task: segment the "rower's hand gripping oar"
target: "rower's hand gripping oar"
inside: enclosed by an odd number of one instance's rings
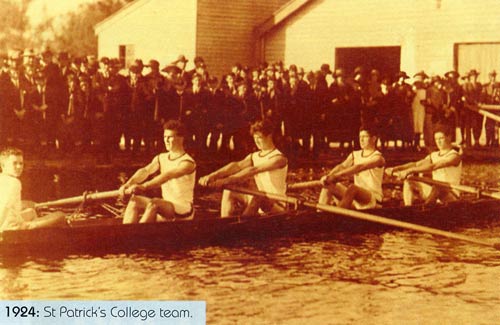
[[[413,176],[411,176],[407,179],[414,181],[420,182],[428,184],[455,190],[462,192],[475,194],[492,198],[496,199],[500,199],[500,192],[495,192],[487,190],[482,190],[475,187],[465,185],[453,184],[448,183],[431,179],[432,178]]]
[[[445,237],[469,242],[494,248],[500,251],[500,243],[494,243],[484,240],[464,235],[441,230],[434,228],[419,225],[392,219],[355,210],[351,210],[334,206],[307,201],[300,200],[286,195],[270,193],[242,188],[233,187],[229,187],[226,189],[245,194],[268,198],[268,199],[309,207],[314,209],[349,217],[382,224],[411,230]]]
[[[45,208],[62,206],[78,204],[83,202],[90,201],[104,200],[118,197],[120,193],[119,194],[119,190],[115,190],[111,191],[92,193],[88,193],[78,196],[40,203],[35,204],[35,208]]]

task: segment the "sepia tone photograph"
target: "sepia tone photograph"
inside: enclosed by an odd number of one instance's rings
[[[205,301],[206,324],[497,324],[500,317],[500,81],[500,1],[491,0],[0,0],[0,281],[1,301],[190,301]],[[130,318],[130,324],[146,322]]]

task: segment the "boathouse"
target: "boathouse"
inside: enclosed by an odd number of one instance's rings
[[[461,72],[474,68],[482,72],[479,78],[486,82],[487,72],[500,69],[500,7],[497,0],[281,0],[136,0],[96,26],[99,55],[119,57],[130,63],[134,58],[157,58],[164,64],[173,60],[181,53],[191,59],[198,55],[204,58],[212,74],[220,75],[228,70],[236,61],[246,65],[255,65],[262,61],[272,62],[283,61],[287,66],[293,63],[308,70],[316,70],[323,62],[350,71],[356,66],[361,65],[390,72],[404,70],[411,74],[423,69],[430,74],[441,74],[453,68]]]

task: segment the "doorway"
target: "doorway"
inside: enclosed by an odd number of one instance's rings
[[[400,71],[401,53],[401,46],[387,46],[385,47],[360,47],[336,48],[335,57],[335,68],[343,68],[347,75],[352,75],[355,68],[360,66],[364,68],[365,73],[369,73],[373,69],[378,69],[382,77],[386,76],[391,79]]]

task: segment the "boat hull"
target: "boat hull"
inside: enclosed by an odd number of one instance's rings
[[[242,240],[259,241],[281,236],[292,236],[312,234],[327,234],[333,236],[338,233],[384,232],[395,228],[392,227],[329,213],[321,213],[310,210],[299,210],[275,215],[247,218],[217,218],[214,213],[189,221],[178,221],[149,224],[141,224],[121,225],[121,219],[111,218],[84,219],[74,222],[71,226],[62,228],[45,228],[30,230],[5,231],[0,242],[0,253],[5,254],[43,254],[57,252],[81,252],[85,253],[104,252],[126,252],[146,249],[165,250],[189,246],[193,247],[202,246],[231,244]],[[367,210],[366,212],[385,217],[446,230],[450,230],[471,225],[475,227],[486,227],[500,220],[500,200],[485,200],[462,201],[444,205],[429,207],[401,207]]]

